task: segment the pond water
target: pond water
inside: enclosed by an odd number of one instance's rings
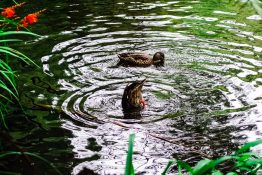
[[[262,20],[249,5],[244,5],[228,0],[175,0],[139,0],[135,1],[121,0],[108,0],[86,1],[82,0],[66,1],[53,0],[46,2],[35,2],[32,9],[42,7],[47,9],[32,30],[44,36],[39,39],[32,41],[22,50],[42,66],[42,70],[28,69],[19,74],[22,104],[27,112],[39,126],[28,126],[24,128],[25,132],[13,133],[14,137],[31,144],[26,148],[52,161],[64,174],[78,174],[84,167],[100,174],[123,174],[124,170],[129,134],[136,133],[133,161],[136,173],[145,174],[160,174],[170,159],[177,158],[193,163],[203,158],[212,158],[231,153],[239,144],[262,137],[262,24]],[[121,100],[124,88],[129,82],[147,78],[143,90],[143,96],[148,103],[137,119],[126,119],[122,113]],[[165,67],[136,68],[132,67],[115,67],[118,61],[117,54],[128,51],[141,51],[151,54],[162,50],[166,58]],[[52,170],[44,170],[47,174],[53,174]]]

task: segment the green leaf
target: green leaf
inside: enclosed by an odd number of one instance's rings
[[[8,129],[7,125],[6,124],[4,116],[1,108],[0,109],[0,116],[2,121],[5,128]]]
[[[192,174],[193,172],[193,168],[188,164],[187,163],[180,160],[177,160],[177,165],[184,169],[188,172]]]
[[[214,172],[213,170],[211,175],[223,175],[223,173],[218,170],[214,170]]]
[[[25,35],[29,35],[39,37],[41,36],[36,34],[35,33],[23,31],[6,31],[4,32],[0,32],[0,37],[4,36],[13,35],[22,35],[20,34]]]
[[[132,161],[133,151],[134,144],[135,134],[131,134],[129,135],[129,139],[128,152],[126,162],[125,175],[135,175],[134,169]]]
[[[182,169],[181,165],[178,165],[178,174],[181,175],[182,175]]]
[[[8,75],[9,74],[3,73],[5,72],[0,72],[0,74],[2,74],[9,83],[10,85],[11,83],[11,85],[15,91],[18,96],[18,90],[17,92],[16,86],[13,81],[12,81]]]
[[[163,175],[167,175],[165,174],[169,172],[171,167],[175,162],[174,160],[169,160],[169,161],[166,167],[163,172],[163,173],[160,174]]]
[[[6,100],[11,103],[13,103],[9,98],[1,94],[0,93],[0,97],[4,98]]]
[[[36,66],[38,67],[40,67],[36,64],[29,58],[25,55],[18,51],[9,47],[4,46],[0,46],[0,52],[4,52],[3,53],[11,55],[15,57],[19,58],[26,63],[29,64],[29,62],[30,62]]]
[[[259,165],[260,164],[261,166],[262,162],[262,158],[258,159],[256,159],[246,160],[245,163],[246,166],[250,166],[251,167],[255,165]]]
[[[230,172],[225,175],[238,175],[238,174],[234,172]]]
[[[3,81],[0,80],[0,88],[4,89],[5,90],[14,97],[15,97],[17,101],[18,99],[18,97],[5,85]]]
[[[200,161],[199,161],[197,165],[193,168],[193,173],[191,174],[198,175],[206,174],[207,172],[212,170],[214,166],[214,162],[213,160],[205,159]]]
[[[262,143],[262,139],[258,140],[252,142],[249,142],[245,144],[239,149],[235,152],[235,156],[236,155],[243,153],[247,151],[252,147],[253,147]]]
[[[219,164],[220,164],[225,161],[232,159],[236,159],[235,158],[234,156],[225,156],[220,158],[219,158],[215,160],[214,160],[213,164],[215,165],[213,165],[214,167]]]
[[[23,40],[17,39],[2,39],[4,40],[0,40],[0,43],[5,42],[19,42]]]

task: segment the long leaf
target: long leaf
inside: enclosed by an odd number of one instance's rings
[[[17,58],[20,58],[22,60],[27,64],[29,64],[26,60],[26,58],[24,58],[8,50],[4,49],[1,49],[0,47],[0,52],[2,52],[6,54],[8,54]]]
[[[239,149],[235,152],[235,155],[237,155],[245,152],[249,150],[250,148],[260,144],[262,144],[262,139],[258,140],[252,142],[249,142],[245,144]]]
[[[235,158],[234,156],[226,156],[219,158],[216,160],[215,159],[213,163],[215,164],[213,165],[214,167],[219,164],[220,164],[225,161],[232,159],[236,159]]]
[[[1,69],[6,70],[6,72],[6,73],[10,75],[11,78],[13,83],[16,85],[15,77],[15,73],[8,64],[7,65],[4,61],[0,60],[0,68],[3,68]],[[5,72],[5,71],[1,71],[1,72]]]
[[[7,97],[1,94],[0,93],[0,97],[1,97],[11,103],[13,103],[13,101],[10,101],[12,100]]]
[[[238,175],[238,174],[234,172],[230,172],[225,175]]]
[[[0,46],[0,50],[1,49],[11,52],[16,55],[17,55],[17,57],[21,59],[28,64],[26,60],[27,60],[36,66],[39,67],[38,65],[34,63],[31,59],[22,53],[16,50],[9,47],[4,46]]]
[[[126,162],[125,175],[133,175],[135,174],[133,165],[132,161],[133,151],[134,144],[135,134],[130,134],[129,137],[128,152]]]
[[[18,99],[18,97],[5,85],[3,81],[0,80],[0,88],[1,88],[5,90],[10,94],[16,98],[17,101]]]
[[[24,40],[16,39],[2,39],[4,40],[0,40],[0,43],[7,42],[19,42]]]
[[[40,35],[35,34],[35,33],[23,31],[7,31],[3,32],[0,32],[0,37],[4,36],[13,35],[30,35],[38,37],[40,37]]]
[[[193,172],[193,168],[188,164],[187,163],[180,160],[177,160],[177,165],[182,166],[180,167],[186,170],[188,170],[186,171],[192,174]]]
[[[195,175],[202,175],[207,173],[207,172],[212,170],[214,166],[214,162],[213,160],[205,159],[200,161],[199,161],[197,165],[194,167],[193,172],[192,174]]]
[[[0,111],[0,116],[2,121],[5,128],[8,129],[7,125],[6,124],[4,116],[2,110],[2,105],[0,105],[1,106]]]
[[[11,85],[15,91],[18,96],[18,90],[17,92],[16,86],[13,82],[8,75],[9,74],[7,74],[3,72],[1,72],[1,73],[9,83],[10,85],[11,83]]]
[[[169,161],[166,167],[163,172],[163,173],[160,174],[163,175],[167,175],[165,174],[169,172],[171,167],[175,162],[174,160],[169,160]]]

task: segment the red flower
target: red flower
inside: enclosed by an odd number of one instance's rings
[[[22,19],[24,20],[21,20],[23,27],[26,27],[30,24],[36,23],[38,19],[37,18],[37,14],[33,13],[34,14],[29,14]]]
[[[27,27],[28,25],[29,24],[25,21],[27,20],[22,20],[23,26],[23,27]]]
[[[26,27],[30,24],[36,23],[38,21],[38,17],[41,13],[45,11],[45,9],[38,11],[34,13],[29,14],[23,18],[20,22],[21,22],[21,25],[20,26]]]
[[[25,17],[26,19],[26,21],[30,24],[36,23],[38,19],[37,20],[37,15],[35,14],[29,14]]]
[[[4,8],[4,11],[0,14],[2,14],[2,16],[9,18],[13,17],[15,15],[15,11],[13,7],[7,7],[9,8]]]

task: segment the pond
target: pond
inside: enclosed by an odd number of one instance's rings
[[[123,174],[125,165],[129,133],[136,133],[133,162],[136,172],[142,174],[161,174],[169,159],[178,158],[193,164],[203,158],[213,158],[231,153],[238,145],[245,142],[262,138],[262,20],[256,13],[251,6],[228,0],[139,0],[135,1],[121,0],[108,0],[86,1],[82,0],[66,1],[53,0],[42,2],[33,2],[32,10],[41,7],[48,9],[32,29],[43,37],[29,42],[22,50],[40,65],[43,69],[23,68],[18,78],[22,107],[37,125],[25,125],[22,132],[15,131],[11,134],[17,139],[26,143],[25,149],[38,154],[52,162],[65,174],[77,174],[84,168],[99,174]],[[143,88],[143,96],[148,103],[138,118],[128,119],[123,115],[121,104],[123,91],[128,83],[147,78]],[[164,67],[151,66],[146,68],[128,67],[117,67],[117,54],[127,51],[141,51],[151,54],[160,51],[164,53],[166,58]],[[43,164],[42,174],[56,174],[52,169],[46,169]]]

